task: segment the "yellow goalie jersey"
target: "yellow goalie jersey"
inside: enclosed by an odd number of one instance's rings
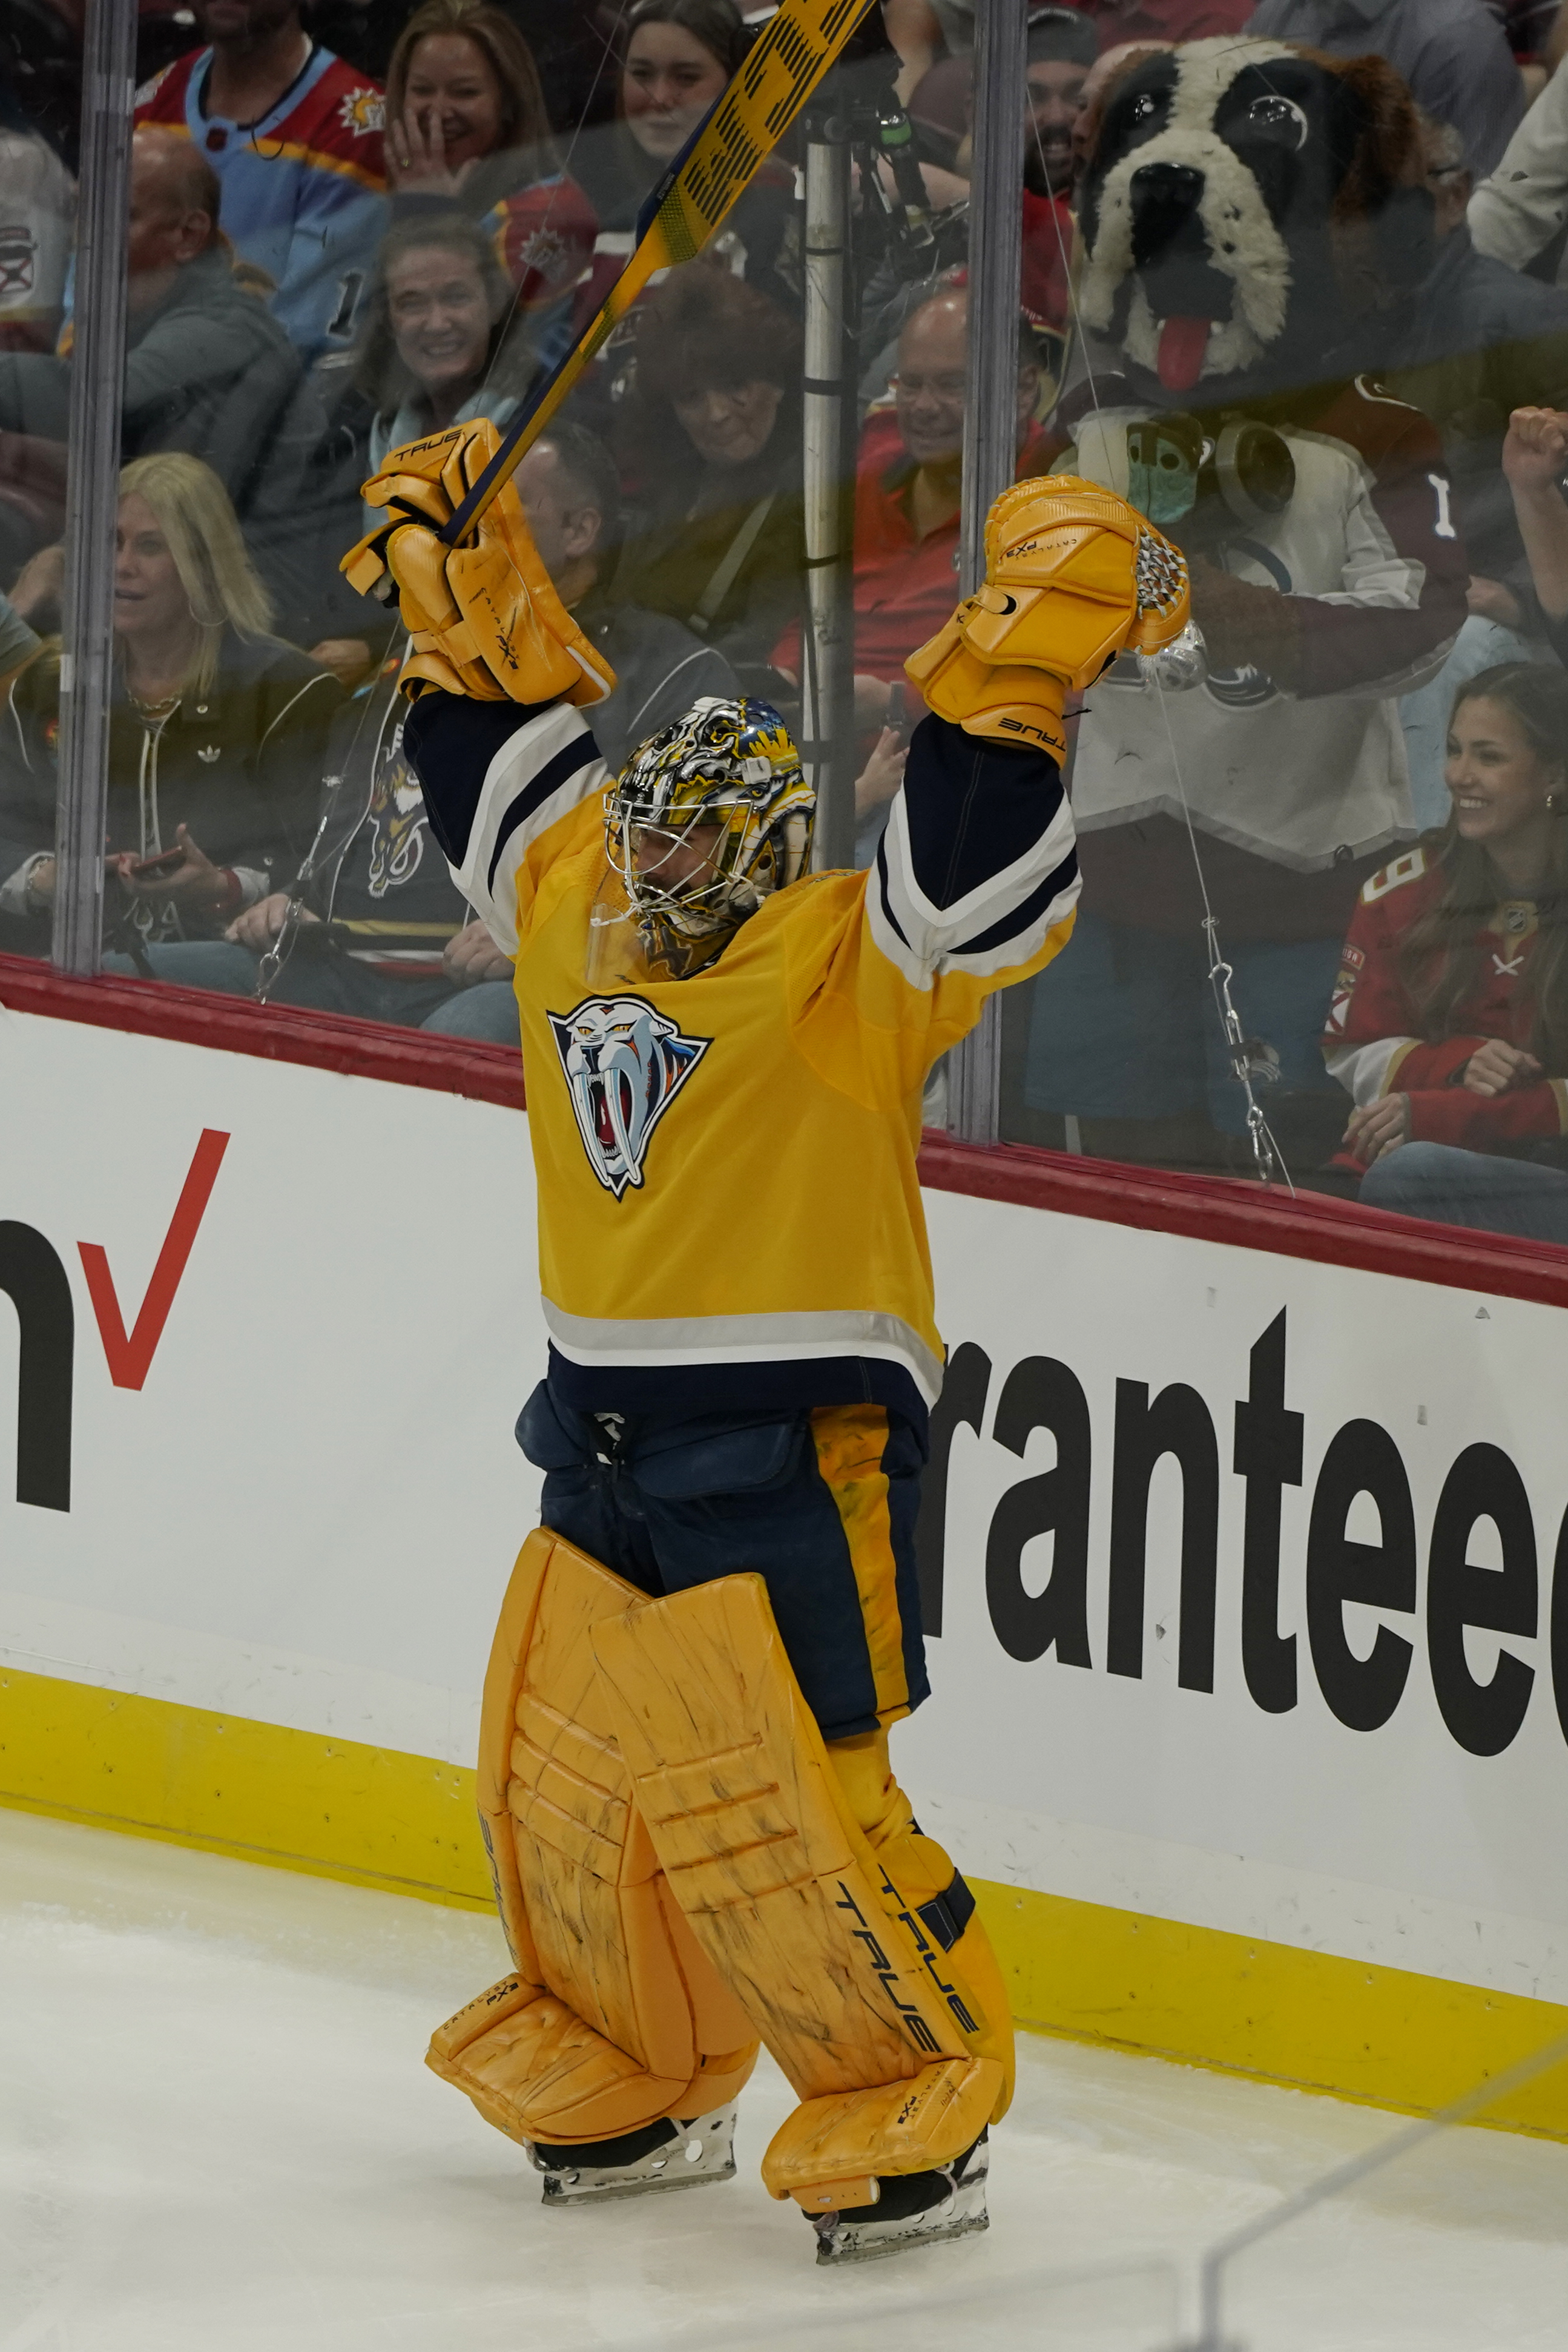
[[[605,772],[585,714],[563,702],[533,710],[431,691],[411,709],[404,740],[456,882],[514,964],[539,1200],[541,1281],[556,1387],[578,1410],[682,1414],[877,1402],[921,1423],[941,1386],[942,1355],[916,1165],[922,1087],[933,1062],[973,1025],[990,992],[1040,970],[1068,939],[1079,887],[1071,819],[1055,763],[1044,751],[984,740],[935,716],[921,720],[871,870],[812,876],[766,899],[710,967],[679,982],[648,966],[605,850]]]

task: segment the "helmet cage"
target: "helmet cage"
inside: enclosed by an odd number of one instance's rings
[[[802,772],[795,747],[777,713],[762,702],[703,697],[684,718],[639,747],[605,797],[606,856],[620,880],[647,953],[679,979],[700,968],[766,898],[799,877],[809,856],[815,794]],[[674,879],[666,874],[679,848],[704,827],[718,827],[717,836],[696,871]]]

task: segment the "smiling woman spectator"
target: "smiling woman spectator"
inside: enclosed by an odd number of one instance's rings
[[[532,53],[504,10],[479,0],[424,0],[400,35],[388,68],[386,151],[395,226],[456,210],[475,223],[510,279],[543,362],[552,364],[571,343],[572,289],[590,264],[597,226],[593,209],[578,184],[562,171]]]
[[[616,94],[616,123],[582,135],[573,157],[598,215],[600,253],[621,259],[630,251],[637,215],[646,197],[724,89],[746,54],[751,37],[732,0],[639,0],[625,19]],[[798,306],[798,292],[777,269],[793,212],[793,173],[771,155],[727,216],[717,247],[733,271],[784,305]]]
[[[481,415],[503,426],[541,367],[523,326],[512,319],[511,288],[481,231],[458,215],[448,214],[395,227],[384,242],[353,367],[334,406],[330,480],[322,491],[317,524],[324,543],[340,551],[376,524],[377,511],[360,508],[359,486],[380,467],[388,449]],[[325,635],[312,646],[312,655],[353,688],[383,651],[393,627],[340,583],[332,610],[343,633]]]
[[[131,942],[218,935],[226,923],[294,871],[314,829],[328,729],[341,698],[334,680],[300,651],[270,635],[270,603],[247,557],[231,506],[216,476],[195,457],[173,451],[137,460],[121,472],[113,603],[115,686],[110,724],[106,935]],[[59,663],[58,642],[45,645],[12,682],[0,736],[0,942],[14,952],[47,953],[55,885],[54,837]]]
[[[763,295],[725,272],[700,261],[672,272],[638,308],[635,391],[626,404],[622,436],[640,509],[615,590],[645,608],[668,614],[724,653],[738,672],[764,663],[779,633],[799,607],[804,559],[801,500],[800,342],[798,329]]]
[[[1413,1215],[1539,1239],[1568,1242],[1568,675],[1536,664],[1508,664],[1479,674],[1461,688],[1451,716],[1447,777],[1453,805],[1449,824],[1367,882],[1353,918],[1323,1045],[1329,1067],[1355,1098],[1344,1146],[1364,1173],[1362,1201]]]

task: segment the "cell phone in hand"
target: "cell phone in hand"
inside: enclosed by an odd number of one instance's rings
[[[900,679],[890,684],[885,726],[896,730],[900,745],[908,745],[920,712],[920,707],[907,684]]]
[[[183,847],[176,847],[130,861],[127,871],[132,878],[156,877],[170,875],[185,862],[186,853]]]

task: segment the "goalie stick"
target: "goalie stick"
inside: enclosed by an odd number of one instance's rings
[[[875,0],[784,0],[710,111],[645,202],[637,218],[636,247],[603,305],[574,346],[507,428],[495,456],[438,536],[447,547],[457,546],[489,504],[656,271],[696,258],[746,188],[773,147],[790,127]]]

